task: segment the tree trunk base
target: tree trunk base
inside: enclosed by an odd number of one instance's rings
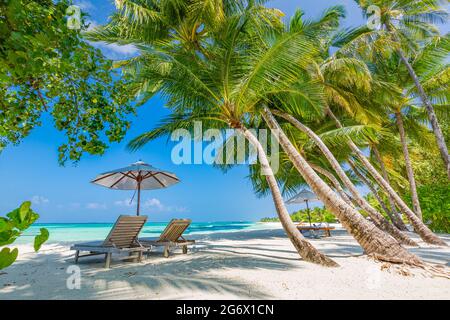
[[[424,265],[423,261],[422,261],[415,256],[411,254],[411,255],[400,256],[398,257],[385,256],[377,253],[375,253],[368,255],[368,256],[376,260],[396,264],[404,264],[417,267],[423,267]]]
[[[294,237],[290,237],[290,239],[297,251],[300,255],[305,261],[312,262],[327,267],[339,267],[340,265],[333,260],[329,258],[315,249],[308,241]]]

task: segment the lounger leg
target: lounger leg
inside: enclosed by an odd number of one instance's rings
[[[170,254],[169,250],[169,246],[165,246],[164,251],[164,257],[167,258],[168,258]]]
[[[79,250],[76,250],[75,257],[75,264],[79,263],[78,262],[79,256]]]
[[[140,251],[138,253],[138,262],[142,262],[143,253],[144,252]]]
[[[182,246],[182,250],[183,254],[187,254],[188,250],[187,245],[183,245],[185,246]]]
[[[105,268],[109,269],[110,268],[111,258],[112,253],[106,253],[105,256]]]

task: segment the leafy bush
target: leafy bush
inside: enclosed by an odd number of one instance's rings
[[[437,232],[450,233],[450,184],[445,183],[443,184],[436,183],[434,184],[424,185],[417,187],[418,194],[423,216],[423,221],[429,226],[432,231]],[[386,217],[387,217],[380,205],[373,195],[369,193],[366,197],[370,204]],[[411,209],[412,203],[410,192],[405,192],[402,196]],[[388,202],[387,197],[383,194],[382,196],[383,200],[387,205]],[[405,223],[409,222],[403,216]]]
[[[336,221],[335,216],[331,212],[324,208],[317,207],[310,210],[311,221],[315,223],[324,222],[332,223]],[[291,214],[291,219],[295,222],[309,222],[308,214],[306,209],[303,209]],[[267,218],[260,219],[261,222],[277,222],[280,220],[277,218]]]
[[[10,266],[16,259],[18,255],[18,248],[11,249],[5,246],[14,243],[16,239],[38,219],[40,216],[31,209],[31,202],[27,201],[22,203],[20,207],[7,214],[6,217],[0,217],[0,247],[5,247],[0,250],[0,270]],[[34,239],[34,247],[35,251],[38,251],[43,243],[48,240],[49,234],[48,230],[41,227],[40,232]]]
[[[437,232],[450,233],[450,184],[443,184],[445,185],[439,184],[425,185],[418,187],[417,192],[418,190],[419,199],[423,215],[423,221],[429,226],[432,231]],[[407,202],[411,202],[410,195],[406,195]]]

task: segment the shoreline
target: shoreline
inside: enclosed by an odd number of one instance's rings
[[[280,226],[272,229],[218,233],[188,236],[198,242],[186,256],[176,251],[167,259],[157,250],[141,263],[113,260],[112,269],[103,269],[102,257],[87,257],[77,265],[81,272],[81,288],[72,290],[67,287],[69,275],[66,270],[73,265],[73,252],[69,250],[68,244],[45,244],[39,253],[34,253],[30,245],[19,245],[19,259],[13,266],[0,272],[0,299],[220,299],[450,299],[450,281],[442,278],[432,278],[421,270],[407,268],[407,276],[403,275],[400,267],[373,261],[364,255],[358,244],[341,228],[337,228],[332,238],[310,239],[312,244],[340,264],[338,268],[325,268],[301,260]],[[409,249],[429,263],[450,266],[450,249],[426,245],[419,241],[421,247]],[[450,235],[441,235],[449,244]],[[414,239],[418,241],[417,235],[411,234]]]
[[[96,224],[86,223],[64,223],[50,224],[43,223],[39,224],[35,224],[27,230],[24,234],[19,237],[11,247],[31,244],[33,237],[41,227],[47,227],[50,233],[50,237],[46,244],[64,244],[68,245],[78,242],[99,241],[104,240],[114,223],[100,223]],[[282,224],[278,222],[267,222],[233,221],[227,222],[224,221],[220,222],[193,222],[185,234],[189,237],[205,235],[217,233],[250,232],[250,231],[280,229]],[[147,222],[141,232],[140,237],[158,237],[169,222]]]

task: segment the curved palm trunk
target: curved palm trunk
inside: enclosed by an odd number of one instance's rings
[[[406,169],[409,182],[413,206],[414,211],[419,218],[423,221],[422,213],[418,196],[417,191],[413,168],[410,159],[404,126],[402,116],[400,112],[395,113],[396,118],[396,122],[399,130],[403,151],[405,162]]]
[[[364,175],[353,163],[352,169],[354,172],[358,177],[370,190],[382,208],[385,213],[390,217],[391,221],[395,221],[391,211],[389,210],[387,206],[381,198],[378,193],[378,192],[371,181],[367,178]]]
[[[266,175],[266,179],[270,188],[275,206],[281,223],[287,235],[299,254],[304,260],[326,266],[333,267],[339,266],[336,262],[322,254],[305,239],[293,223],[289,214],[284,204],[282,196],[263,147],[255,136],[248,130],[244,127],[237,128],[251,144],[256,148],[261,166]]]
[[[393,219],[393,222],[400,230],[404,231],[408,231],[407,227],[403,221],[401,216],[398,212],[395,205],[395,202],[391,196],[387,193],[387,197],[390,205]],[[375,145],[371,145],[371,148],[374,153],[375,156],[380,165],[381,171],[382,174],[387,183],[390,184],[389,176],[386,169],[384,162],[378,149]]]
[[[390,185],[383,178],[373,166],[363,153],[353,142],[349,139],[348,144],[351,149],[357,156],[375,180],[394,200],[402,212],[406,215],[413,226],[415,230],[425,242],[432,244],[438,245],[447,246],[447,244],[433,233],[413,212],[405,203]],[[327,111],[330,116],[334,119],[338,128],[343,128],[340,122],[328,107]]]
[[[406,67],[410,75],[414,82],[415,86],[418,91],[420,97],[427,111],[428,117],[432,127],[437,143],[442,159],[447,169],[448,178],[450,179],[450,157],[445,139],[441,128],[438,121],[433,107],[430,100],[423,87],[419,80],[419,79],[412,66],[406,57],[404,52],[400,47],[396,50],[401,60]],[[389,24],[385,24],[387,30],[391,32],[393,31]],[[394,35],[394,39],[398,42],[398,38]]]
[[[420,264],[421,260],[416,256],[410,253],[406,250],[393,238],[378,228],[372,223],[366,220],[357,210],[350,206],[342,199],[319,177],[295,148],[281,129],[279,125],[267,107],[262,110],[262,116],[276,137],[289,158],[311,188],[325,205],[341,222],[344,227],[358,242],[367,254],[373,255],[377,259],[399,263],[416,264]]]
[[[284,118],[292,124],[298,129],[305,133],[315,142],[327,159],[345,186],[352,194],[358,206],[365,210],[373,220],[377,227],[389,233],[393,237],[403,244],[415,246],[417,245],[415,242],[389,222],[385,217],[369,204],[361,195],[354,184],[350,180],[345,172],[342,168],[337,160],[325,144],[318,135],[291,115],[286,114],[276,111],[272,111],[277,115]]]
[[[321,174],[330,180],[333,185],[334,185],[335,189],[337,192],[341,197],[348,205],[353,206],[352,200],[348,197],[338,180],[336,179],[332,173],[325,169],[311,163],[308,163],[316,172]]]
[[[418,244],[414,241],[411,238],[401,231],[394,225],[390,224],[388,220],[383,216],[382,215],[383,219],[380,221],[376,221],[375,219],[375,224],[381,229],[387,232],[403,244],[408,245],[414,246],[418,246]],[[363,181],[367,181],[361,174],[353,161],[349,159],[348,163],[357,176]],[[378,211],[376,212],[381,215]],[[377,196],[376,192],[374,194]],[[372,215],[368,214],[372,217],[373,219]],[[366,185],[368,185],[367,182]]]

